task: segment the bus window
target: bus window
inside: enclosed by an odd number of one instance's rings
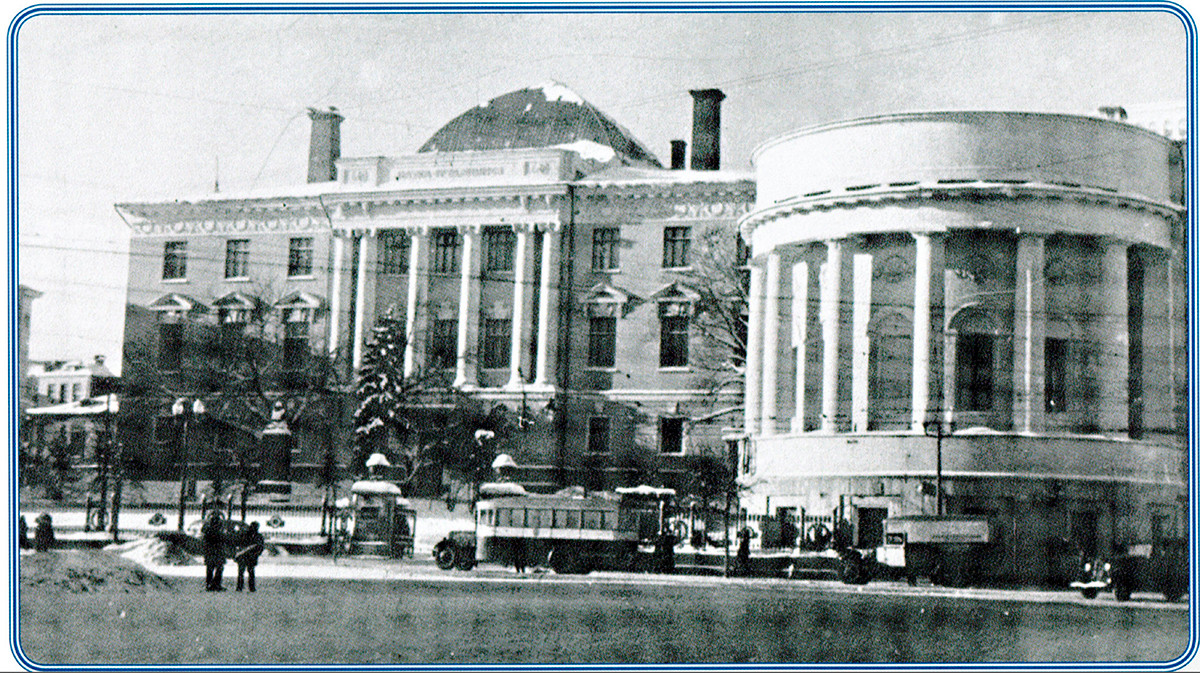
[[[512,525],[515,527],[524,527],[528,525],[527,518],[527,514],[528,510],[522,509],[512,509]]]
[[[527,519],[526,526],[533,528],[540,528],[544,526],[549,526],[551,522],[549,510],[535,509],[527,510]]]
[[[555,519],[554,524],[554,528],[573,529],[578,529],[580,526],[579,510],[569,509],[567,510],[555,510],[554,515]]]
[[[593,510],[584,510],[582,513],[582,527],[585,529],[597,530],[603,528],[602,519],[602,512]]]
[[[501,508],[497,510],[498,516],[497,526],[502,527],[511,526],[511,520],[512,510],[508,508]]]

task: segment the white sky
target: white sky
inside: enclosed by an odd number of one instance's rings
[[[690,140],[691,102],[687,89],[719,87],[728,95],[722,107],[722,168],[748,169],[752,148],[776,135],[810,124],[890,112],[937,109],[986,109],[1089,113],[1101,105],[1182,102],[1186,95],[1185,33],[1179,19],[1168,13],[1102,13],[676,14],[145,16],[39,16],[23,24],[17,37],[20,282],[46,294],[35,302],[30,355],[36,359],[88,359],[100,353],[119,368],[128,231],[112,207],[115,202],[210,192],[218,164],[222,192],[305,181],[309,106],[337,106],[347,118],[342,127],[342,156],[411,154],[445,122],[481,101],[553,78],[567,85],[626,127],[666,164],[671,138]]]

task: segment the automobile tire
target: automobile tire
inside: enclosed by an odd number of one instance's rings
[[[1081,595],[1086,599],[1090,600],[1096,598],[1098,594],[1098,589],[1094,587],[1089,588],[1085,588],[1081,590]]]
[[[435,559],[439,568],[443,570],[451,570],[456,564],[458,559],[455,548],[451,545],[445,545],[436,550]]]
[[[473,569],[475,565],[474,553],[466,553],[469,551],[465,549],[456,554],[457,558],[456,567],[460,570],[465,571],[469,571]]]
[[[843,562],[840,571],[840,578],[843,583],[849,585],[860,584],[864,584],[863,577],[865,574],[864,570],[860,564],[855,562]]]
[[[1163,589],[1164,598],[1168,602],[1176,602],[1182,597],[1184,592],[1180,587],[1171,586]]]
[[[1117,601],[1122,602],[1129,600],[1131,596],[1132,591],[1130,587],[1122,583],[1114,584],[1114,595]]]

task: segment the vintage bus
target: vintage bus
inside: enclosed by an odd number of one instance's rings
[[[666,562],[675,541],[663,535],[674,494],[674,490],[644,486],[617,489],[615,493],[603,492],[585,493],[576,486],[551,495],[529,494],[517,483],[482,484],[479,492],[483,498],[476,505],[475,530],[452,533],[435,547],[434,555],[440,568],[470,569],[478,561],[525,567],[549,566],[559,573],[585,573],[594,569],[632,570],[649,569],[668,570]]]
[[[397,557],[412,556],[416,522],[416,512],[402,495],[398,486],[391,482],[376,480],[360,480],[352,484],[349,497],[338,502],[338,514],[335,527],[335,550],[353,554],[358,553]]]

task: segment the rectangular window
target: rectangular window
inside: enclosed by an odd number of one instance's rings
[[[612,271],[619,268],[619,228],[598,228],[593,230],[592,267],[594,271]]]
[[[183,334],[182,325],[177,323],[160,324],[159,361],[159,370],[164,371],[179,371],[181,367],[183,340]]]
[[[660,418],[660,451],[665,454],[678,454],[683,453],[684,418],[672,417],[670,418]]]
[[[688,266],[688,256],[690,240],[690,227],[666,227],[664,231],[663,244],[663,259],[662,264],[663,268],[679,268]]]
[[[564,510],[554,510],[554,528],[577,529],[580,527],[580,521],[579,510],[568,509]]]
[[[507,319],[488,318],[483,321],[482,340],[482,367],[487,368],[506,368],[510,365],[511,343],[511,321]]]
[[[688,363],[689,318],[685,316],[665,316],[661,319],[660,354],[660,367],[686,367]]]
[[[303,276],[308,276],[312,274],[313,249],[313,239],[309,237],[290,238],[289,244],[288,277]]]
[[[228,240],[226,245],[225,274],[225,279],[239,279],[248,277],[249,245],[249,239]]]
[[[163,268],[162,279],[167,280],[185,279],[187,271],[187,241],[169,241],[164,244]]]
[[[992,409],[993,387],[993,348],[994,336],[987,334],[967,334],[958,334],[957,342],[956,371],[956,407],[965,411],[988,411]]]
[[[1069,341],[1065,339],[1049,338],[1045,341],[1044,361],[1045,371],[1045,411],[1049,413],[1069,411],[1068,378],[1072,366]]]
[[[407,274],[409,262],[410,236],[404,231],[380,231],[378,237],[378,251],[380,272],[384,274],[397,275]]]
[[[300,321],[285,322],[285,330],[283,348],[283,371],[294,372],[303,370],[307,363],[309,332],[309,323]]]
[[[616,317],[590,317],[588,367],[610,368],[615,366]]]
[[[594,454],[605,454],[609,453],[609,417],[593,417],[589,419],[588,432],[588,452]]]
[[[431,321],[427,355],[430,369],[450,369],[455,367],[457,358],[457,320],[439,320]]]
[[[510,228],[497,228],[493,227],[484,230],[485,268],[489,272],[509,272],[513,270],[513,264],[515,241],[515,234]]]
[[[459,237],[458,232],[452,229],[440,229],[434,231],[432,235],[432,248],[431,273],[456,273],[459,268]]]

